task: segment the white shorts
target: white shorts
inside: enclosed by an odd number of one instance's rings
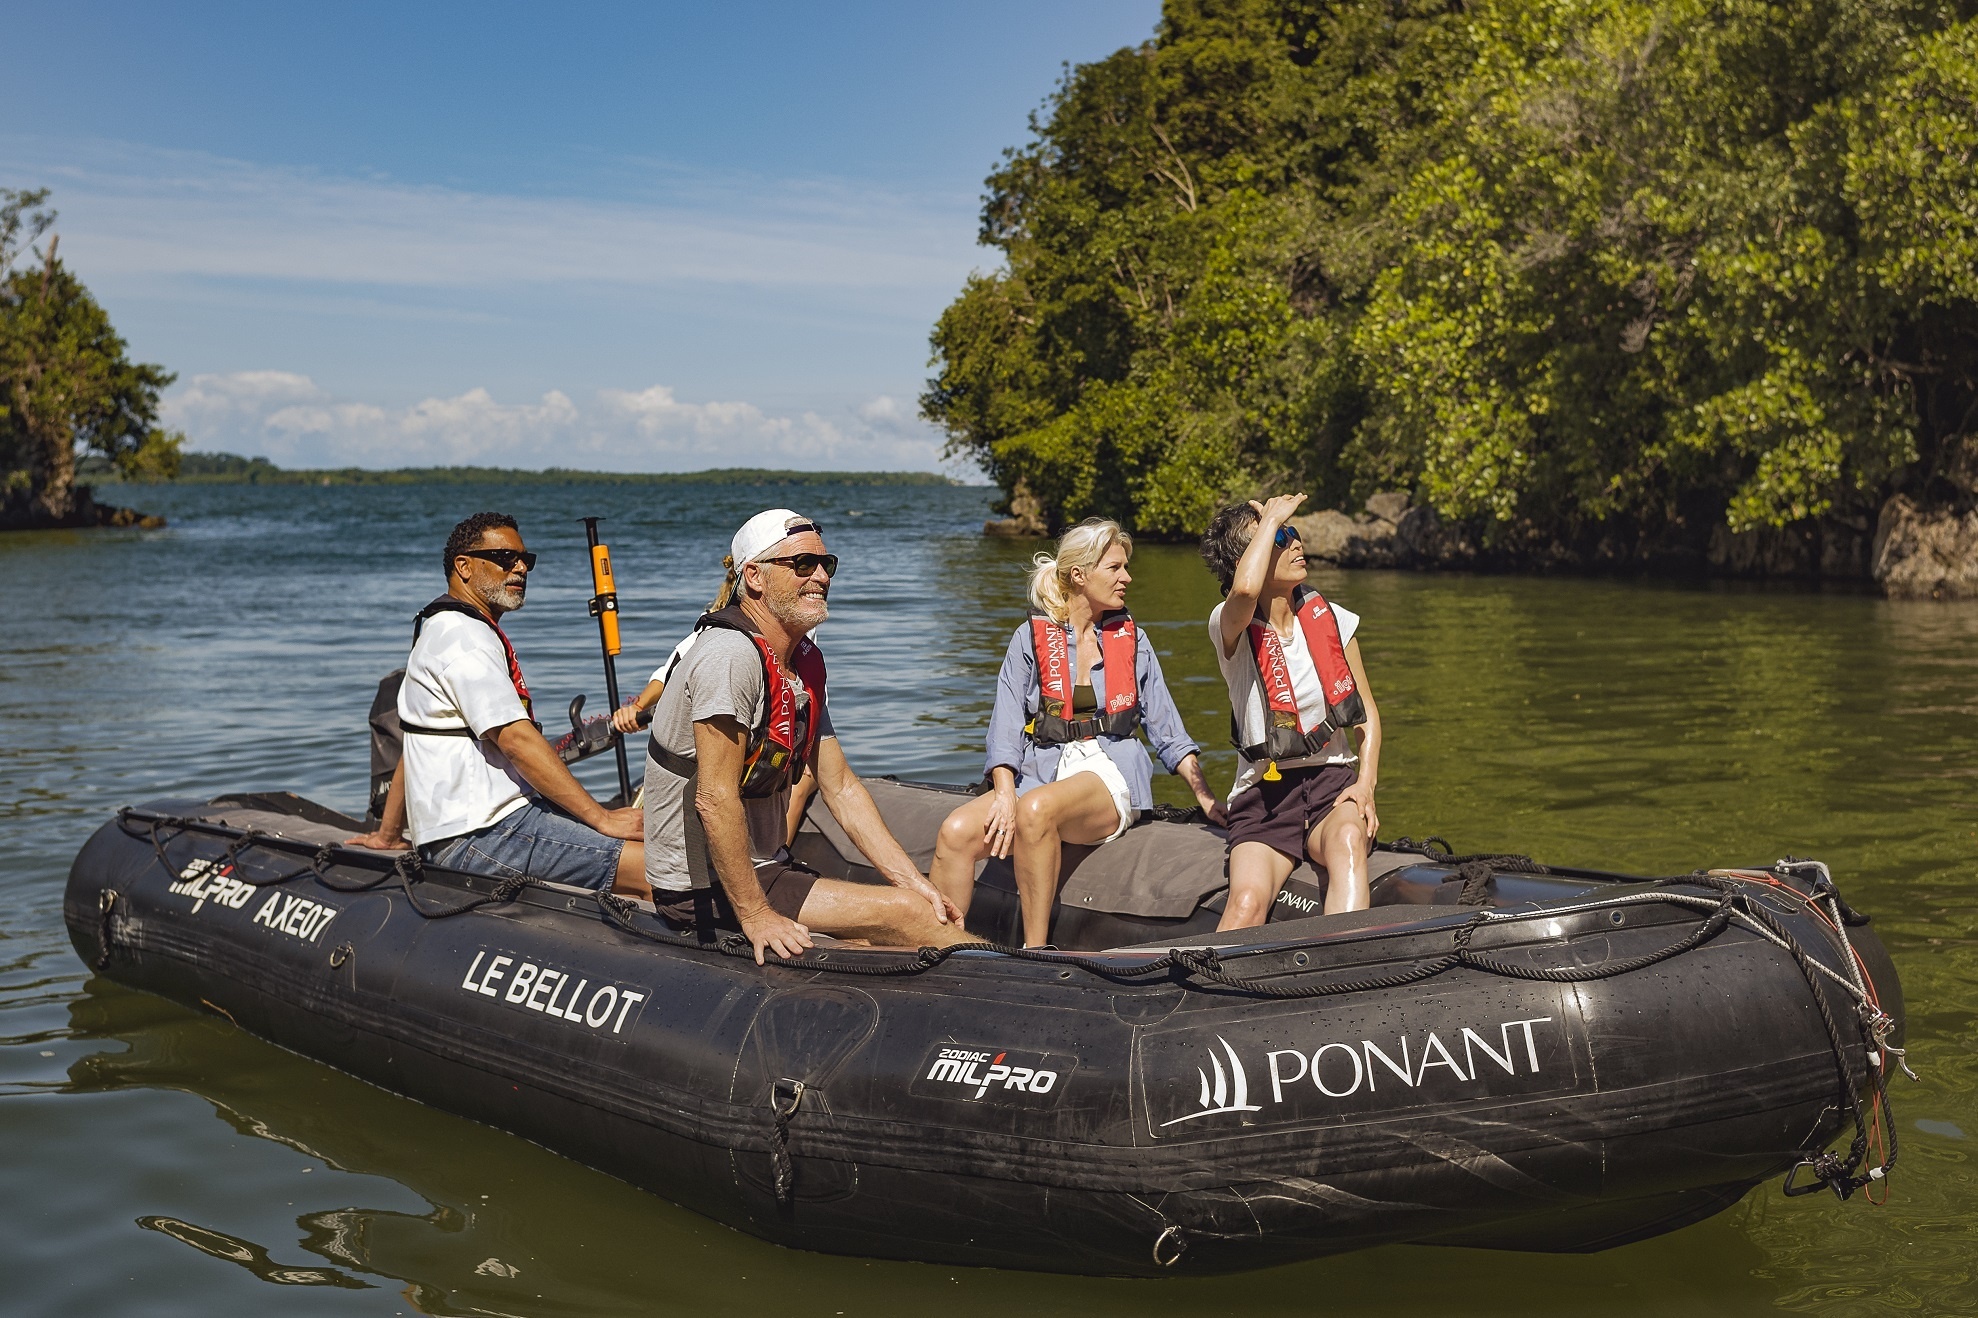
[[[1129,788],[1121,772],[1094,738],[1064,744],[1054,781],[1063,781],[1080,772],[1096,774],[1106,786],[1114,802],[1118,815],[1117,827],[1099,845],[1115,840],[1123,834],[1133,821],[1136,814],[1131,805]]]

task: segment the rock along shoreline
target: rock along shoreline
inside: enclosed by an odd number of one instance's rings
[[[97,503],[90,486],[76,486],[70,513],[61,517],[51,517],[34,509],[30,502],[25,506],[0,505],[0,531],[14,531],[136,527],[150,529],[167,526],[167,519],[161,515],[147,514],[132,508]]]

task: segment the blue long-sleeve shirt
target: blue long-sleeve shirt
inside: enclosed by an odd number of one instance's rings
[[[1026,619],[1014,632],[998,677],[997,694],[988,729],[985,775],[1000,764],[1016,771],[1018,795],[1054,779],[1063,747],[1037,744],[1023,730],[1040,708],[1041,697],[1030,625]],[[1170,772],[1199,747],[1189,736],[1164,680],[1157,656],[1145,631],[1136,628],[1136,677],[1143,727],[1156,753]],[[1096,741],[1121,772],[1129,788],[1132,807],[1141,810],[1153,807],[1151,762],[1139,739],[1099,736]],[[1092,687],[1101,710],[1106,700],[1104,660],[1092,672]],[[1067,627],[1072,682],[1076,682],[1077,644]]]

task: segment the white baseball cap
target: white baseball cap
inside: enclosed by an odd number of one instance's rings
[[[783,540],[794,534],[814,531],[821,534],[821,527],[813,520],[786,508],[777,508],[761,512],[749,519],[735,534],[731,542],[731,556],[736,569],[763,556]]]

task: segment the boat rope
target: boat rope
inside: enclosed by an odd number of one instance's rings
[[[1888,1148],[1879,1165],[1864,1169],[1870,1143],[1870,1121],[1850,1076],[1842,1032],[1815,973],[1818,965],[1798,942],[1758,902],[1744,899],[1744,913],[1763,928],[1785,950],[1807,984],[1827,1036],[1837,1074],[1840,1102],[1855,1130],[1845,1158],[1828,1151],[1815,1152],[1788,1172],[1784,1193],[1791,1197],[1812,1192],[1824,1186],[1844,1201],[1857,1190],[1886,1179],[1896,1162],[1898,1151],[1894,1120],[1884,1117]],[[1891,1111],[1886,1085],[1886,1066],[1877,1047],[1874,1018],[1881,1011],[1861,984],[1862,999],[1856,1001],[1858,1027],[1879,1108],[1885,1114]],[[1859,976],[1858,959],[1840,929],[1837,903],[1835,931],[1851,976]],[[1735,892],[1738,880],[1725,875],[1702,874],[1695,881],[1705,885]],[[1814,1182],[1801,1187],[1794,1184],[1799,1171],[1810,1171]],[[1811,898],[1801,898],[1810,907],[1817,905]],[[1781,869],[1797,862],[1781,861]]]
[[[100,915],[98,932],[99,938],[98,950],[91,962],[92,969],[101,970],[108,964],[113,950],[112,933],[112,918],[119,895],[115,889],[106,888],[101,891],[98,904]]]
[[[804,1081],[787,1078],[779,1078],[771,1087],[772,1131],[771,1147],[773,1166],[775,1195],[779,1203],[789,1203],[794,1189],[794,1167],[789,1150],[789,1124],[801,1103],[808,1087]]]
[[[447,918],[487,906],[510,903],[526,889],[545,885],[524,875],[499,881],[491,892],[455,905],[426,905],[413,888],[425,879],[423,861],[415,850],[395,854],[390,868],[370,878],[354,882],[332,876],[340,846],[325,843],[314,850],[307,864],[285,873],[251,877],[240,873],[239,854],[252,848],[275,854],[299,844],[252,828],[239,830],[212,865],[213,870],[244,886],[257,889],[279,886],[309,876],[333,892],[349,894],[373,891],[396,878],[412,910],[428,919]],[[182,875],[167,856],[166,845],[206,821],[151,816],[140,821],[159,866],[177,881]],[[119,813],[119,823],[130,836],[129,821],[137,818],[136,812],[127,809]],[[176,828],[171,837],[161,837],[160,828]]]
[[[1735,888],[1710,904],[1711,912],[1695,929],[1669,946],[1630,958],[1587,966],[1549,968],[1528,966],[1474,949],[1469,944],[1478,927],[1506,918],[1481,910],[1453,930],[1450,952],[1391,974],[1357,979],[1295,984],[1275,982],[1279,978],[1233,974],[1216,948],[1177,948],[1132,966],[1061,952],[1049,952],[986,941],[973,941],[942,947],[923,947],[911,956],[878,964],[830,961],[831,951],[816,949],[782,963],[796,969],[828,970],[841,974],[883,976],[923,973],[962,953],[983,954],[1083,970],[1109,980],[1131,981],[1178,970],[1177,982],[1186,987],[1190,978],[1270,999],[1307,999],[1395,988],[1426,980],[1460,966],[1510,978],[1557,983],[1585,982],[1630,973],[1689,951],[1715,937],[1732,920],[1738,895]],[[693,935],[656,930],[636,922],[637,907],[626,898],[599,891],[596,898],[607,919],[618,928],[644,940],[676,946],[704,946],[725,955],[754,959],[754,947],[745,935],[729,932],[707,942]]]
[[[1164,973],[1180,988],[1218,987],[1277,1000],[1310,999],[1404,987],[1462,967],[1505,978],[1560,984],[1588,982],[1628,974],[1695,950],[1735,923],[1785,952],[1810,990],[1837,1074],[1839,1103],[1855,1130],[1846,1155],[1811,1153],[1787,1174],[1786,1193],[1795,1197],[1826,1187],[1845,1201],[1854,1191],[1887,1178],[1899,1151],[1887,1090],[1887,1058],[1894,1057],[1913,1080],[1903,1052],[1887,1042],[1897,1022],[1882,1010],[1845,930],[1869,922],[1844,902],[1825,864],[1787,857],[1773,867],[1780,876],[1813,875],[1809,894],[1763,874],[1740,871],[1705,872],[1646,882],[1706,888],[1716,897],[1676,892],[1634,892],[1533,911],[1479,910],[1451,930],[1450,951],[1388,975],[1310,983],[1283,983],[1284,975],[1246,976],[1233,972],[1214,947],[1174,948],[1137,964],[982,941],[919,949],[906,957],[876,962],[863,955],[835,959],[835,948],[815,948],[780,963],[787,968],[861,977],[922,974],[963,953],[1051,964],[1067,977],[1075,969],[1115,983],[1145,982]],[[1582,966],[1539,967],[1473,948],[1475,932],[1488,925],[1647,904],[1679,904],[1705,913],[1693,930],[1663,948],[1623,959]],[[520,875],[459,903],[425,903],[414,889],[428,879],[417,851],[401,853],[377,876],[355,883],[330,878],[339,847],[323,844],[295,871],[252,879],[229,875],[249,887],[271,887],[308,876],[337,892],[368,892],[396,879],[410,907],[425,919],[443,919],[512,902],[530,887],[560,890]],[[117,818],[126,834],[147,837],[159,865],[176,880],[181,876],[166,853],[166,844],[193,829],[231,838],[214,869],[236,869],[241,852],[307,849],[305,843],[203,821],[144,814],[126,807]],[[741,933],[682,933],[640,921],[638,905],[605,890],[594,893],[601,915],[613,926],[644,941],[754,960],[754,945]],[[1813,958],[1750,891],[1757,884],[1798,904],[1834,936],[1844,976]],[[1552,871],[1528,857],[1486,853],[1459,856],[1440,838],[1444,852],[1434,863],[1459,867],[1465,897],[1481,892],[1495,870],[1542,874]],[[1870,1074],[1876,1111],[1867,1113],[1850,1076],[1845,1035],[1822,987],[1822,979],[1838,987],[1852,1003]],[[104,890],[97,968],[109,960],[115,890]],[[786,1144],[788,1123],[802,1097],[799,1089],[787,1106],[772,1095],[778,1140]],[[1872,1126],[1886,1130],[1886,1152],[1877,1166],[1866,1168]],[[788,1196],[779,1162],[778,1199]],[[1795,1183],[1802,1170],[1813,1177],[1807,1185]]]
[[[1372,850],[1408,854],[1420,854],[1437,866],[1455,866],[1459,868],[1472,863],[1485,863],[1500,871],[1543,875],[1552,873],[1553,869],[1523,854],[1489,852],[1458,854],[1447,840],[1438,835],[1429,835],[1419,840],[1404,836],[1391,843],[1375,841]],[[1440,847],[1442,854],[1435,854],[1434,847]]]

